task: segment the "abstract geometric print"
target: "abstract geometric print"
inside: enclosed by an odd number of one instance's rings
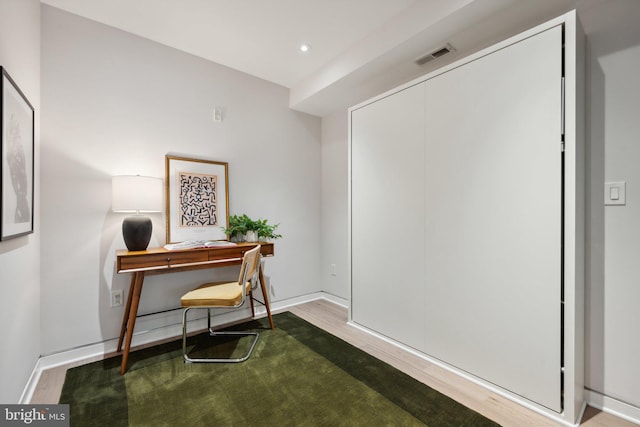
[[[216,226],[218,222],[218,177],[215,175],[202,174],[186,172],[177,172],[178,202],[178,210],[179,214],[178,223],[179,227],[189,227],[187,228]]]

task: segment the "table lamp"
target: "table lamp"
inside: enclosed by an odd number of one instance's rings
[[[152,223],[151,219],[139,213],[162,212],[162,179],[137,175],[125,175],[112,177],[112,211],[117,212],[136,213],[124,219],[122,226],[122,230],[125,243],[129,251],[139,251],[147,249],[152,233]]]

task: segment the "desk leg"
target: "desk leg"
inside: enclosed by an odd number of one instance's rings
[[[267,311],[268,316],[271,329],[275,329],[270,309],[269,298],[264,279],[262,265],[260,265],[259,268],[259,280],[260,282],[266,309]]]
[[[255,311],[253,294],[253,290],[251,288],[249,291],[249,295],[251,307],[251,314],[252,318],[255,318]]]
[[[129,313],[131,305],[132,297],[134,290],[137,273],[133,273],[131,277],[131,281],[125,308],[123,315],[121,330],[117,347],[117,352],[121,351],[123,343],[129,317]]]
[[[127,306],[129,307],[126,331],[126,338],[124,350],[122,357],[122,360],[120,372],[122,376],[126,372],[128,357],[130,350],[137,313],[144,277],[144,272],[138,272],[134,274],[133,287],[133,291],[130,290],[130,304],[128,301]]]

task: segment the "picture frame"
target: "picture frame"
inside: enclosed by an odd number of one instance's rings
[[[34,108],[4,67],[0,67],[0,91],[1,95],[0,108],[0,127],[1,131],[0,148],[0,241],[8,240],[34,232],[34,161],[35,115]]]
[[[228,227],[229,212],[228,191],[228,163],[224,162],[177,156],[166,154],[165,161],[166,243],[176,243],[190,240],[207,241],[228,240],[224,230]]]

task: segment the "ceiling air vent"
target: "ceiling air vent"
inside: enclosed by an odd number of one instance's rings
[[[441,57],[455,50],[450,44],[446,44],[446,45],[432,52],[425,55],[421,56],[413,61],[418,65],[423,65],[431,61]]]

